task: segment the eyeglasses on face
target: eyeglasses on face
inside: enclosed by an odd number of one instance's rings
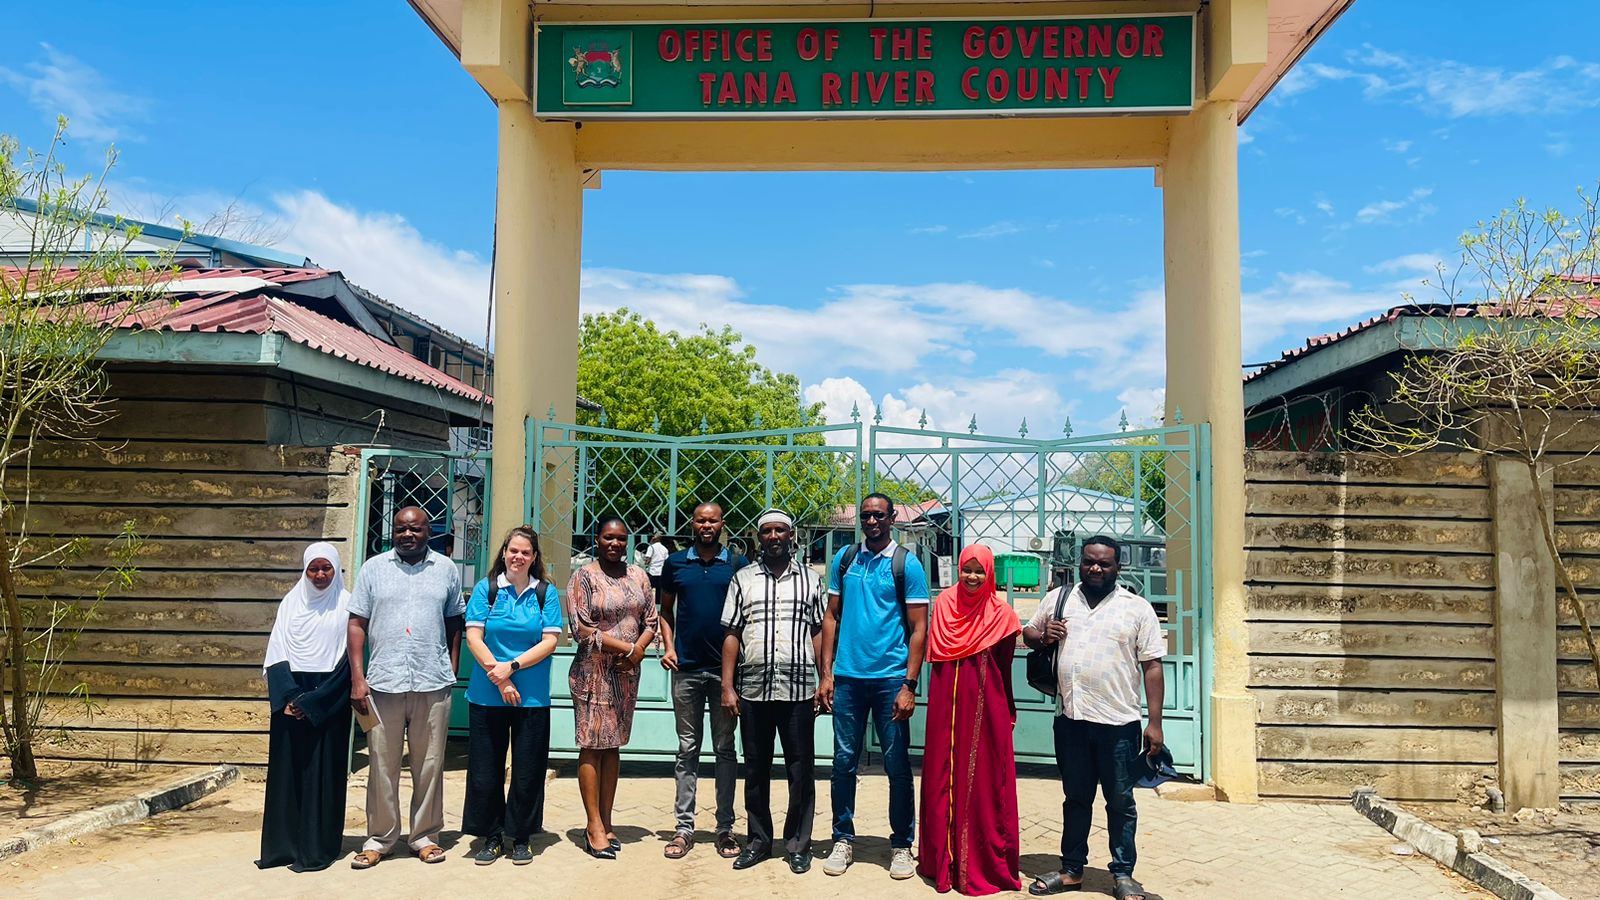
[[[882,511],[862,511],[859,515],[862,520],[869,520],[888,519],[891,513]]]

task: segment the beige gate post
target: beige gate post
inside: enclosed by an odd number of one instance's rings
[[[499,153],[495,247],[495,364],[494,383],[491,536],[495,547],[505,530],[525,520],[527,421],[544,418],[553,407],[557,421],[574,422],[575,409],[582,205],[581,171],[576,161],[574,124],[537,122],[533,114],[528,82],[530,25],[528,3],[515,0],[468,0],[463,11],[461,61],[498,105]],[[546,560],[551,580],[564,586],[569,562],[570,522],[535,523],[551,552]],[[560,490],[572,475],[564,466],[561,471],[535,474],[547,478],[546,489]]]
[[[1243,403],[1240,385],[1241,338],[1237,174],[1236,102],[1224,100],[1205,103],[1187,117],[1173,118],[1168,159],[1164,170],[1167,379],[1166,402],[1169,420],[1180,409],[1187,421],[1211,423],[1213,680],[1209,729],[1214,784],[1229,800],[1249,802],[1258,796],[1255,742],[1256,704],[1249,692],[1244,571],[1245,524]]]

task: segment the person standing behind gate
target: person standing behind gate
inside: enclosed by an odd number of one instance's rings
[[[835,751],[831,778],[834,846],[823,867],[828,875],[842,875],[853,862],[855,834],[853,816],[858,766],[868,715],[873,720],[890,784],[891,878],[908,879],[916,872],[911,851],[915,821],[913,781],[909,758],[909,721],[914,711],[927,631],[929,594],[923,568],[917,558],[892,540],[894,505],[888,496],[875,492],[864,497],[858,510],[864,543],[845,548],[829,564],[829,601],[823,621],[818,704],[833,711]]]
[[[399,780],[403,740],[409,753],[412,782],[409,841],[412,851],[426,863],[443,863],[446,854],[434,840],[443,826],[444,751],[465,611],[458,568],[449,558],[428,549],[429,517],[421,508],[409,506],[397,511],[393,524],[393,548],[366,561],[359,570],[349,606],[348,658],[352,672],[351,701],[358,712],[375,711],[380,721],[368,732],[369,764],[367,795],[368,840],[352,859],[352,869],[370,869],[392,850],[400,835]]]
[[[1057,711],[1054,720],[1054,746],[1064,794],[1060,871],[1038,877],[1029,887],[1030,894],[1045,895],[1080,889],[1086,863],[1095,787],[1104,793],[1115,897],[1119,900],[1145,900],[1145,890],[1134,880],[1136,817],[1133,789],[1142,769],[1139,683],[1142,676],[1150,723],[1142,732],[1143,754],[1160,755],[1164,747],[1161,712],[1165,692],[1161,664],[1167,641],[1149,601],[1118,585],[1120,545],[1112,538],[1095,535],[1082,544],[1078,585],[1061,587],[1045,597],[1023,634],[1026,645],[1037,650],[1057,644]],[[1062,591],[1068,591],[1060,619],[1054,614]]]
[[[479,865],[491,864],[508,850],[514,865],[531,864],[530,836],[541,831],[550,737],[550,693],[551,659],[564,625],[558,591],[548,583],[537,534],[528,525],[513,526],[502,543],[488,576],[477,584],[466,608],[466,642],[477,664],[472,670],[466,695],[469,705],[469,751],[462,831],[485,839],[474,860]],[[511,787],[506,793],[506,756],[511,756]]]
[[[739,717],[746,768],[745,798],[750,841],[732,865],[737,870],[748,868],[770,858],[774,844],[769,788],[775,736],[782,741],[789,797],[783,832],[787,864],[794,874],[804,874],[811,866],[811,837],[815,806],[814,752],[815,696],[813,669],[820,640],[821,608],[817,579],[809,567],[794,558],[794,526],[790,515],[771,508],[757,518],[761,563],[743,568],[735,576],[720,620],[726,631],[721,653],[721,704],[727,715]]]
[[[735,572],[747,566],[746,558],[733,554],[720,543],[724,527],[722,507],[713,501],[695,506],[692,523],[693,545],[666,558],[659,583],[660,609],[659,622],[666,649],[659,662],[671,673],[671,690],[678,742],[675,770],[676,833],[663,852],[668,859],[681,859],[693,847],[697,784],[704,724],[709,705],[715,768],[716,819],[715,846],[720,857],[733,858],[739,854],[739,845],[732,835],[738,763],[734,741],[736,719],[723,708],[722,653],[724,628],[721,621],[725,600]]]
[[[658,592],[663,586],[663,577],[664,567],[673,550],[672,539],[658,533],[652,533],[645,548],[643,564],[646,569],[652,588]]]

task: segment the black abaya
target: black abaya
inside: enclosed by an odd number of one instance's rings
[[[351,716],[349,698],[351,677],[347,659],[332,672],[293,672],[285,661],[266,669],[271,707],[269,752],[259,869],[287,865],[294,872],[326,869],[341,854],[348,769],[348,744]],[[300,720],[282,712],[291,701],[306,715]]]

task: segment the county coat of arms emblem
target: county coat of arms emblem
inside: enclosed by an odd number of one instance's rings
[[[571,33],[568,43],[572,52],[567,61],[569,75],[564,84],[563,101],[569,104],[583,104],[626,105],[632,102],[631,55],[631,34],[624,32],[601,32],[585,30]]]

